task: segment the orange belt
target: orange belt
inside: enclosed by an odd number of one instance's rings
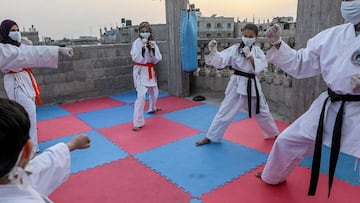
[[[139,66],[143,66],[148,68],[148,71],[149,79],[152,79],[153,78],[152,74],[152,70],[153,68],[155,73],[155,65],[152,63],[140,64],[142,63],[135,63],[135,65]]]
[[[33,88],[35,92],[36,98],[36,102],[37,104],[41,104],[42,102],[40,96],[41,88],[37,82],[31,69],[29,68],[22,68],[20,72],[25,72],[23,71],[27,72],[31,80]],[[14,74],[19,72],[16,72],[15,72],[11,71],[6,74]]]

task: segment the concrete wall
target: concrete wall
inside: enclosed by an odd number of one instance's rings
[[[131,44],[120,44],[118,45],[84,46],[80,47],[74,47],[75,56],[71,59],[60,58],[58,69],[33,69],[37,80],[43,90],[41,95],[44,105],[59,103],[64,103],[72,101],[81,100],[88,98],[98,97],[134,90],[133,85],[132,68],[133,64],[130,55]],[[159,88],[164,91],[167,91],[168,85],[167,79],[168,71],[168,50],[166,42],[158,42],[161,51],[163,55],[163,61],[157,65],[158,79]],[[3,86],[3,77],[0,78],[0,96],[6,96]]]
[[[327,28],[340,24],[344,22],[342,17],[340,11],[341,0],[299,0],[298,3],[297,24],[296,39],[295,43],[297,49],[305,47],[307,40],[321,31]],[[293,87],[290,117],[292,121],[305,112],[309,107],[314,99],[323,91],[327,88],[320,76],[311,78],[299,80],[294,80]]]

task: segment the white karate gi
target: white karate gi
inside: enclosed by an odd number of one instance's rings
[[[60,143],[47,149],[42,153],[37,156],[31,161],[34,169],[32,174],[28,176],[29,180],[28,184],[24,188],[20,189],[17,185],[11,184],[4,185],[0,185],[0,203],[49,203],[53,202],[46,197],[49,195],[69,177],[70,171],[70,152],[66,144]]]
[[[8,44],[4,44],[0,43],[0,71],[4,73],[11,71],[18,72],[21,68],[26,67],[57,67],[58,63],[58,57],[59,47],[55,46],[33,46],[25,45],[18,47]]]
[[[248,107],[247,86],[248,78],[243,76],[236,75],[232,75],[225,91],[225,97],[221,104],[219,109],[206,135],[207,138],[214,142],[220,142],[228,125],[230,124],[239,111],[249,111]],[[206,56],[206,63],[220,69],[231,65],[233,69],[248,73],[257,74],[268,66],[268,65],[263,52],[259,47],[253,46],[251,52],[254,58],[255,71],[250,61],[239,53],[239,44],[230,47],[220,52]],[[254,80],[251,80],[251,93],[251,108],[252,116],[254,117],[261,128],[264,138],[270,138],[278,135],[279,132],[270,112],[266,101],[261,89],[261,84],[256,76],[255,79],[259,91],[260,103],[260,113],[255,115],[256,105],[256,94]]]
[[[37,134],[37,125],[35,97],[35,92],[30,78],[28,72],[19,72],[21,68],[32,66],[33,67],[51,67],[56,68],[58,64],[58,47],[54,46],[31,46],[23,44],[19,47],[13,45],[5,44],[7,45],[0,44],[4,46],[3,53],[5,58],[6,55],[6,60],[10,60],[9,63],[4,63],[5,66],[1,65],[1,72],[7,73],[11,71],[20,73],[5,74],[4,79],[4,85],[8,98],[17,102],[23,106],[28,114],[30,119],[30,137],[34,145],[34,150],[35,152],[39,151],[38,145]],[[31,64],[27,66],[23,66],[22,64]],[[6,53],[10,51],[14,53]]]
[[[351,76],[360,73],[360,67],[353,64],[351,60],[353,54],[356,50],[360,50],[360,37],[355,35],[354,24],[343,24],[323,31],[308,41],[306,48],[296,51],[292,49],[286,44],[283,41],[279,49],[273,48],[268,52],[267,57],[270,62],[279,66],[286,72],[296,78],[305,78],[315,76],[321,74],[325,82],[329,88],[338,94],[345,94],[360,95],[360,92],[354,92],[351,86],[350,81]],[[280,135],[274,144],[262,175],[262,179],[269,184],[277,184],[285,180],[296,166],[303,160],[304,156],[311,155],[314,150],[314,146],[319,119],[323,103],[328,96],[328,92],[323,92],[312,104],[310,108],[284,131]],[[359,134],[360,128],[360,102],[345,102],[345,108],[343,116],[341,147],[340,151],[356,157],[360,157],[360,138]],[[324,123],[323,142],[325,145],[330,146],[336,115],[340,107],[341,102],[328,103]]]
[[[137,98],[135,102],[134,107],[133,123],[134,127],[141,127],[145,124],[144,115],[145,98],[147,91],[149,95],[149,111],[156,111],[156,103],[158,96],[159,92],[157,84],[156,74],[154,69],[150,69],[152,78],[150,80],[149,68],[145,66],[138,65],[134,65],[133,69],[133,73],[134,85],[136,89],[137,93]],[[155,55],[146,48],[145,49],[145,53],[143,58],[142,54],[142,50],[143,44],[142,40],[139,38],[133,42],[130,54],[131,54],[132,59],[135,63],[142,64],[150,64],[148,63],[156,64],[162,60],[162,56],[160,52],[159,47],[155,43]]]

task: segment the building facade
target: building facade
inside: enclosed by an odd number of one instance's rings
[[[211,15],[213,16],[209,17],[198,16],[198,38],[233,38],[235,37],[234,33],[235,29],[235,25],[234,18],[232,17],[225,17],[221,16],[217,17],[216,15]]]

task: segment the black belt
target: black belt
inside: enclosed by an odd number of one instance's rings
[[[325,100],[323,105],[321,114],[319,120],[315,144],[314,154],[313,157],[311,175],[310,184],[308,192],[308,195],[312,196],[315,195],[317,185],[319,176],[320,165],[321,159],[321,154],[323,135],[323,128],[326,105],[329,99],[332,102],[336,102],[341,101],[341,105],[338,111],[333,129],[333,133],[331,147],[329,170],[328,196],[329,198],[332,185],[337,162],[340,150],[341,137],[344,106],[345,102],[356,102],[360,101],[360,95],[341,95],[337,94],[330,89],[328,89],[328,96]]]
[[[256,114],[259,114],[260,112],[259,92],[258,89],[257,84],[255,78],[256,78],[255,74],[251,73],[248,73],[237,70],[234,70],[234,74],[237,75],[245,77],[249,78],[248,79],[247,83],[247,87],[248,105],[248,112],[250,119],[251,117],[251,94],[251,79],[255,80],[254,81],[256,93]]]

